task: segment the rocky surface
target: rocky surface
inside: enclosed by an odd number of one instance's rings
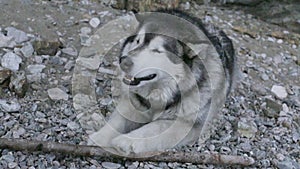
[[[109,50],[109,44],[121,38],[114,35],[97,33],[98,28],[103,29],[110,29],[106,25],[120,16],[127,16],[127,13],[110,8],[89,0],[75,1],[50,1],[14,0],[10,1],[0,0],[0,101],[0,137],[9,138],[18,138],[51,141],[76,144],[86,144],[88,134],[100,128],[103,124],[104,120],[103,116],[109,116],[114,108],[114,98],[119,92],[111,88],[115,75],[114,66],[118,50]],[[188,7],[191,13],[201,18],[206,22],[216,25],[224,30],[234,42],[241,72],[240,82],[222,110],[223,117],[216,132],[205,144],[182,147],[182,151],[218,152],[223,154],[251,156],[256,160],[255,164],[248,168],[300,168],[300,81],[299,77],[300,69],[300,35],[284,28],[269,24],[257,19],[252,15],[236,9],[212,6],[200,6],[190,3]],[[34,153],[6,150],[0,150],[0,168],[112,168],[224,168],[220,166],[184,164],[178,163],[125,162],[118,161],[110,162],[103,159],[67,156],[49,153]],[[106,56],[98,60],[99,49],[93,40],[92,35],[99,35],[101,43],[108,44],[106,49],[104,45],[100,52],[105,52]],[[130,20],[123,21],[128,23],[128,27],[123,27],[117,24],[119,32],[130,29]],[[230,168],[239,168],[238,165]]]

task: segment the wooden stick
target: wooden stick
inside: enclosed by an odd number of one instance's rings
[[[169,162],[191,163],[196,164],[206,164],[229,165],[235,165],[248,166],[254,164],[254,159],[250,157],[242,156],[223,155],[215,153],[202,153],[194,152],[196,153],[184,152],[163,152],[158,155],[152,156],[149,157],[150,154],[143,154],[144,156],[126,157],[119,156],[108,152],[99,147],[94,146],[78,145],[51,142],[43,141],[39,141],[19,139],[14,139],[0,138],[0,149],[8,149],[20,151],[26,151],[33,152],[37,151],[48,152],[60,153],[69,155],[80,156],[93,156],[106,158],[108,157],[117,159],[137,161]]]

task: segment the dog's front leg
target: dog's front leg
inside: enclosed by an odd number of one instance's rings
[[[145,125],[142,127],[132,131],[130,133],[121,135],[113,139],[112,142],[113,146],[117,149],[120,154],[126,155],[133,154],[131,153],[137,154],[146,152],[150,152],[163,151],[169,148],[175,147],[176,145],[183,144],[191,143],[197,139],[197,131],[193,128],[193,124],[189,123],[179,120],[158,120]]]
[[[121,116],[118,112],[114,112],[112,115],[112,116],[104,126],[98,131],[94,133],[89,136],[90,142],[89,144],[96,144],[97,146],[106,147],[111,147],[111,140],[115,137],[121,134],[122,134],[125,129],[125,126],[128,120]]]

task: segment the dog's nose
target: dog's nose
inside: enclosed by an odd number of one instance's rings
[[[119,60],[120,65],[121,69],[125,71],[130,69],[133,64],[133,62],[131,58],[127,56],[121,56]]]

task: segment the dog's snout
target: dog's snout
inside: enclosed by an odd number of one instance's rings
[[[133,64],[133,62],[131,58],[127,56],[121,56],[119,60],[120,65],[121,69],[125,70],[129,70],[130,68]]]

